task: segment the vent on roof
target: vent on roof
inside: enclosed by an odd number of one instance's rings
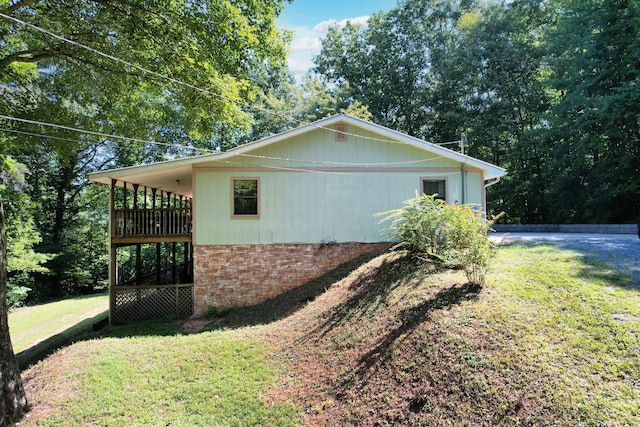
[[[347,125],[345,124],[337,124],[335,127],[336,132],[335,133],[335,140],[338,141],[346,141],[347,139]]]

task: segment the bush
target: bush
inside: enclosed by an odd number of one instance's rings
[[[465,269],[469,282],[480,286],[484,285],[489,260],[494,253],[494,246],[488,236],[495,218],[489,221],[480,213],[468,205],[448,205],[442,200],[436,199],[434,195],[422,195],[406,201],[404,207],[378,214],[385,217],[380,222],[391,222],[387,230],[392,240],[396,241],[395,249],[402,249],[419,258],[433,260],[447,267],[460,267]]]
[[[33,284],[33,278],[28,273],[22,272],[12,277],[8,278],[7,283],[7,305],[9,310],[17,308],[23,305]]]

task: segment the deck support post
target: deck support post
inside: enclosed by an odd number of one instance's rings
[[[176,284],[178,283],[176,279],[177,277],[176,272],[177,274],[176,261],[176,242],[172,242],[172,284]]]
[[[117,248],[113,243],[113,236],[115,232],[115,199],[116,179],[111,179],[110,200],[109,231],[109,311],[109,321],[111,324],[111,314],[115,306],[115,293],[114,288],[117,282]]]
[[[157,241],[156,246],[156,284],[161,285],[161,243]],[[152,209],[155,211],[157,204],[157,189],[152,187]],[[153,234],[157,231],[158,224],[154,222],[154,226]],[[159,219],[157,218],[153,221],[158,221]]]

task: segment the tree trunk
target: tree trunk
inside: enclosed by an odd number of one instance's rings
[[[7,277],[7,242],[5,234],[3,205],[0,199],[0,426],[7,426],[19,420],[23,414],[27,409],[27,402],[19,370],[13,350],[9,332],[7,313],[7,301],[6,303],[7,289],[6,285]]]

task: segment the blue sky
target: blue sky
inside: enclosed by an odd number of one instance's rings
[[[340,25],[349,20],[365,23],[371,14],[381,11],[388,11],[396,5],[397,0],[294,0],[292,4],[287,4],[278,20],[279,26],[295,31],[295,36],[290,48],[291,52],[288,59],[291,71],[295,73],[298,81],[307,70],[313,66],[312,57],[320,52],[321,46],[320,40],[326,35],[329,26],[336,24]]]

